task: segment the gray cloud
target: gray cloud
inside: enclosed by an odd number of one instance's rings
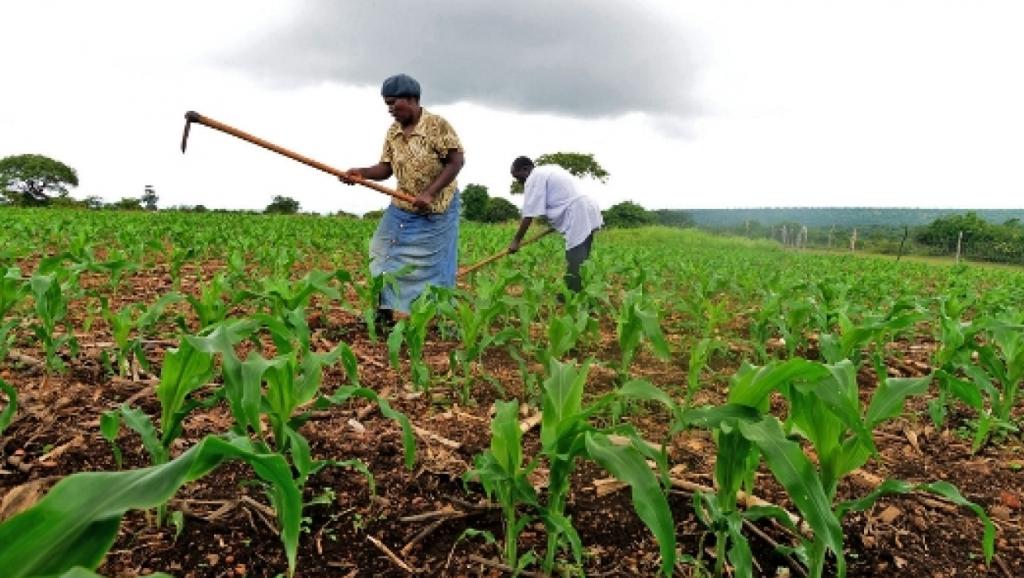
[[[523,0],[516,2],[493,2],[481,0],[308,0],[280,28],[231,54],[229,64],[279,85],[297,86],[332,81],[348,84],[376,86],[389,74],[407,72],[422,82],[424,102],[432,105],[466,101],[498,108],[592,118],[638,112],[681,118],[695,112],[690,88],[696,71],[683,30],[669,25],[665,17],[642,3],[622,0]]]

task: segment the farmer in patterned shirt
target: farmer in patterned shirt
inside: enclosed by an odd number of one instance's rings
[[[378,312],[382,321],[391,322],[395,310],[401,315],[408,314],[412,302],[430,285],[450,288],[455,286],[460,209],[459,193],[455,179],[464,164],[464,151],[456,132],[445,119],[420,107],[420,84],[409,75],[399,74],[387,78],[382,85],[381,94],[390,114],[395,120],[386,133],[382,154],[378,163],[370,167],[349,169],[347,173],[378,181],[396,176],[398,189],[416,198],[413,204],[395,198],[384,214],[370,244],[370,270],[374,278],[386,272],[394,276],[397,286],[385,283]],[[342,177],[342,181],[351,184],[355,181]]]

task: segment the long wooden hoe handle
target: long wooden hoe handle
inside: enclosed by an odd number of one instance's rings
[[[509,250],[507,248],[502,251],[484,259],[477,263],[458,270],[457,276],[461,277],[477,270],[509,254]],[[525,240],[520,243],[520,248],[526,245],[534,242],[555,231],[553,228],[549,228],[534,236]]]
[[[350,175],[345,172],[272,143],[193,111],[189,111],[185,115],[186,123],[182,140],[182,152],[185,152],[190,127],[191,123],[198,123],[226,133],[295,160],[306,165],[338,177],[344,177],[354,182],[390,196],[410,203],[414,203],[414,197],[403,192],[391,189],[377,183],[355,175]]]

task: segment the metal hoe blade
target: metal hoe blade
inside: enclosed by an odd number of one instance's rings
[[[199,115],[193,111],[189,111],[185,113],[186,121],[181,142],[181,150],[183,154],[185,153],[191,124],[198,119]]]

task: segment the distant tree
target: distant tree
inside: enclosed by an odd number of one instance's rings
[[[609,175],[595,159],[592,154],[565,152],[559,152],[542,155],[535,160],[537,166],[555,164],[560,166],[578,178],[590,177],[603,183],[607,181]]]
[[[373,210],[375,211],[370,211],[363,214],[361,218],[364,220],[369,220],[378,219],[382,218],[384,214],[384,210]]]
[[[560,166],[578,178],[592,178],[603,183],[607,181],[609,174],[594,158],[592,154],[565,152],[543,154],[534,160],[536,166],[548,165],[553,164]],[[523,194],[523,185],[514,179],[510,190],[511,194]]]
[[[334,213],[335,218],[336,217],[347,219],[358,219],[359,217],[358,215],[341,210]]]
[[[603,212],[604,221],[606,226],[610,227],[629,228],[638,227],[655,224],[655,216],[651,213],[647,211],[640,205],[630,201],[624,201],[613,206]]]
[[[82,203],[86,208],[91,209],[100,209],[104,207],[105,203],[102,198],[96,195],[90,195],[85,198]]]
[[[955,247],[960,233],[963,233],[963,242],[990,241],[994,236],[993,226],[972,211],[962,215],[952,215],[936,219],[927,226],[916,231],[915,238],[920,243],[933,246],[950,248]]]
[[[263,212],[270,214],[294,214],[298,212],[300,208],[300,203],[296,200],[286,196],[277,195],[273,197],[272,201]]]
[[[483,221],[490,223],[498,223],[518,219],[520,215],[519,209],[512,203],[506,199],[499,197],[494,197],[489,199]]]
[[[26,206],[48,205],[54,195],[68,194],[68,186],[77,187],[79,183],[76,170],[60,162],[42,155],[32,154],[25,154],[6,157],[0,160],[0,187],[11,204]]]
[[[487,187],[479,184],[468,184],[461,193],[461,201],[463,209],[463,217],[468,220],[473,221],[484,221],[488,203],[490,199]]]
[[[107,206],[110,208],[117,210],[142,210],[143,208],[141,200],[133,197],[124,197],[118,201]]]
[[[146,210],[153,211],[157,211],[157,204],[159,197],[156,193],[152,185],[145,185],[144,192],[140,199]]]

